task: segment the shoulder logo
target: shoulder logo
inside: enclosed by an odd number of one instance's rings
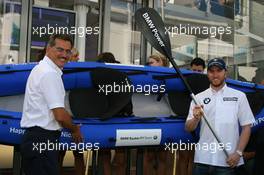
[[[203,100],[204,104],[206,104],[210,103],[211,99],[210,98],[206,98]]]

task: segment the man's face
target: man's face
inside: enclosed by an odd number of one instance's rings
[[[192,72],[193,71],[200,72],[204,72],[204,69],[202,65],[196,65],[194,63],[191,67]]]
[[[222,69],[216,66],[215,66],[211,67],[211,68],[207,70],[207,75],[212,86],[217,87],[219,87],[223,85],[226,77],[226,73],[225,69]]]
[[[71,51],[72,47],[70,42],[60,39],[55,39],[55,45],[51,47],[49,45],[47,48],[47,55],[58,67],[62,69],[64,66],[68,61],[71,56]]]

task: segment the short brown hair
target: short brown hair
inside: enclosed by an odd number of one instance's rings
[[[47,44],[49,44],[47,45],[51,47],[55,46],[56,43],[55,42],[56,39],[60,39],[65,41],[69,41],[71,44],[71,48],[73,45],[73,41],[70,35],[64,34],[54,34],[52,35],[51,35]]]
[[[190,65],[193,66],[191,65],[202,66],[204,70],[205,68],[205,62],[202,58],[198,57],[197,57],[192,60]]]

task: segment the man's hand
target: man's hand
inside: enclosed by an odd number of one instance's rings
[[[71,134],[74,142],[77,143],[83,142],[83,137],[80,130],[80,125],[75,125],[74,129],[71,131]]]
[[[251,130],[251,125],[249,124],[247,125],[242,126],[242,129],[239,140],[236,150],[236,152],[230,155],[226,161],[229,166],[233,168],[233,167],[237,166],[238,163],[241,155],[242,156],[243,156],[243,153],[242,155],[241,154],[246,146],[248,142],[250,136]]]
[[[193,109],[193,115],[196,120],[200,121],[202,116],[203,116],[203,110],[202,112],[203,105],[196,105]]]
[[[228,165],[232,168],[236,167],[240,159],[240,155],[239,154],[235,152],[236,153],[234,153],[230,155],[229,156],[226,161]]]
[[[194,107],[192,111],[193,111],[193,118],[189,120],[186,121],[185,126],[185,130],[189,132],[191,132],[196,129],[198,124],[199,124],[200,121],[202,116],[203,116],[203,112],[202,111],[203,105],[198,105],[194,106]]]
[[[60,107],[61,108],[56,108],[52,109],[55,119],[59,122],[61,126],[70,130],[73,138],[74,142],[79,143],[83,141],[83,137],[80,131],[80,125],[77,125],[73,124],[72,119],[72,118],[69,114],[64,108]]]

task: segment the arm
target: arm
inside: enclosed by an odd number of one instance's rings
[[[61,77],[56,74],[52,72],[49,73],[42,77],[40,84],[40,89],[47,103],[48,107],[53,113],[55,119],[62,127],[67,128],[71,131],[73,140],[78,143],[82,141],[82,136],[80,130],[80,126],[74,125],[72,122],[71,116],[69,114],[65,109],[64,106],[64,98],[65,92],[63,84]]]
[[[185,126],[185,130],[189,132],[190,132],[194,131],[197,127],[200,121],[200,119],[196,119],[194,116],[192,119],[186,121]]]
[[[191,107],[194,105],[191,105],[189,114],[190,118],[189,116],[188,119],[186,121],[185,126],[185,130],[189,132],[191,132],[196,129],[200,121],[203,114],[202,109],[200,109],[204,106],[195,105],[197,106]],[[192,110],[191,112],[191,108],[193,108]]]
[[[232,168],[235,167],[238,163],[240,159],[240,155],[236,152],[239,151],[243,152],[249,140],[251,132],[251,128],[249,127],[252,125],[244,125],[246,126],[242,126],[242,130],[239,140],[236,150],[237,151],[233,153],[227,158],[227,162]]]
[[[64,98],[65,92],[62,80],[60,76],[51,72],[42,77],[42,80],[40,84],[40,88],[47,103],[48,107],[53,113],[55,120],[58,121],[61,126],[70,130],[72,134],[73,140],[76,142],[81,142],[82,140],[82,136],[80,132],[80,126],[78,126],[72,123],[72,119],[68,112],[65,110],[64,105]]]
[[[242,128],[241,135],[240,133],[239,141],[237,145],[236,150],[243,152],[249,140],[249,139],[251,132],[251,124],[255,121],[247,99],[245,94],[243,93],[239,99],[239,109],[237,117],[238,115],[239,122]],[[237,152],[235,152],[228,157],[227,162],[231,167],[234,167],[238,162],[240,158],[240,157]]]
[[[239,141],[237,148],[237,150],[241,151],[243,152],[249,140],[251,132],[251,128],[250,125],[244,125],[246,126],[242,126],[242,131],[240,136]]]
[[[70,130],[72,134],[73,140],[77,143],[82,142],[82,135],[80,131],[80,126],[76,125],[72,123],[72,119],[68,112],[63,108],[61,106],[60,108],[56,108],[52,109],[53,115],[54,113],[55,120],[57,120],[63,128],[66,128]]]

